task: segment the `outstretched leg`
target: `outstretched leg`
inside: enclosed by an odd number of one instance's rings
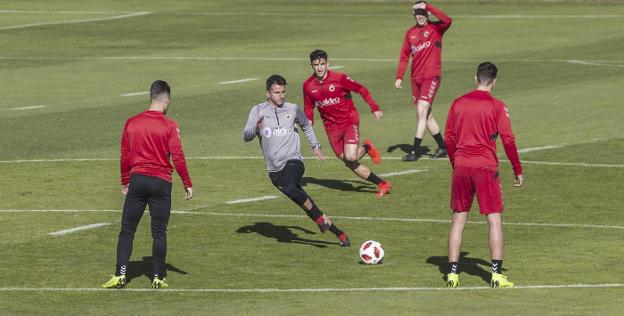
[[[350,242],[347,235],[333,224],[329,217],[320,210],[300,185],[300,181],[305,171],[305,167],[302,161],[298,160],[289,160],[284,168],[278,172],[271,172],[269,175],[273,184],[283,193],[303,209],[306,213],[319,227],[322,233],[328,230],[335,234],[339,238],[341,246],[346,247],[350,246]]]

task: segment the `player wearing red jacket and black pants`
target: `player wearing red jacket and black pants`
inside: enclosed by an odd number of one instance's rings
[[[170,102],[170,87],[166,82],[158,80],[152,84],[150,90],[151,104],[147,110],[127,120],[122,134],[120,168],[121,166],[121,191],[126,197],[123,209],[121,228],[117,246],[117,266],[115,275],[102,287],[109,288],[120,288],[125,287],[127,267],[132,250],[134,235],[146,205],[149,205],[153,243],[152,250],[154,278],[151,285],[156,288],[167,287],[165,262],[167,251],[167,228],[171,207],[172,167],[170,159],[182,180],[185,190],[185,199],[191,199],[193,194],[192,186],[183,152],[177,123],[165,116]]]
[[[406,32],[400,55],[395,84],[396,89],[402,88],[402,81],[410,56],[412,60],[411,69],[411,77],[412,99],[417,108],[417,126],[414,141],[414,146],[410,152],[403,157],[403,161],[414,161],[419,159],[420,155],[419,150],[426,128],[430,131],[438,146],[437,150],[433,155],[434,159],[443,157],[447,154],[439,126],[432,115],[431,106],[441,83],[441,52],[443,35],[452,24],[452,19],[439,9],[434,6],[423,1],[418,1],[412,6],[416,25],[410,28]],[[428,20],[429,12],[434,15],[440,20],[434,23]]]
[[[351,92],[359,93],[370,107],[374,117],[377,121],[384,115],[366,88],[343,73],[330,71],[327,53],[321,50],[315,50],[310,55],[310,60],[314,73],[303,83],[304,110],[305,114],[310,121],[314,123],[314,107],[318,108],[321,117],[331,146],[337,157],[344,161],[345,165],[353,171],[356,175],[377,185],[377,196],[380,197],[388,194],[391,188],[391,184],[375,175],[370,169],[358,161],[366,154],[370,156],[374,164],[379,164],[381,159],[379,151],[370,140],[364,140],[363,145],[359,146],[359,115],[354,105]]]
[[[493,287],[512,287],[513,285],[502,273],[502,267],[504,247],[502,224],[503,201],[498,170],[498,162],[496,146],[496,138],[500,136],[507,156],[512,165],[515,176],[514,184],[518,187],[523,184],[522,168],[517,151],[508,111],[504,103],[491,95],[491,91],[496,83],[497,69],[495,65],[489,62],[484,62],[478,66],[476,77],[477,89],[456,99],[451,106],[446,122],[445,139],[450,161],[453,168],[451,198],[451,207],[453,211],[452,224],[449,234],[448,246],[449,272],[447,276],[447,286],[456,288],[459,284],[459,258],[464,227],[475,195],[476,193],[481,214],[486,216],[489,226],[489,239],[492,261],[492,276],[490,284]]]

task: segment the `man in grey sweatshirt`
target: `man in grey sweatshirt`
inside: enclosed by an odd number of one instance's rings
[[[271,75],[266,82],[266,101],[256,105],[251,109],[246,125],[243,132],[243,137],[246,142],[252,141],[256,136],[260,138],[260,145],[263,151],[266,167],[273,185],[303,209],[310,218],[318,225],[321,232],[330,231],[340,239],[340,246],[349,247],[350,243],[348,236],[334,225],[327,215],[324,215],[314,202],[302,188],[300,182],[305,170],[300,148],[300,141],[296,124],[302,129],[312,146],[315,157],[320,160],[324,159],[319,143],[314,133],[311,123],[297,105],[285,101],[286,88],[287,82],[281,75]]]

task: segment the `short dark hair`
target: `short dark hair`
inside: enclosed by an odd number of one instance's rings
[[[498,70],[495,64],[492,63],[488,61],[482,63],[478,66],[476,75],[478,83],[481,84],[490,84],[496,79]]]
[[[168,97],[170,94],[170,87],[166,81],[160,80],[156,80],[151,84],[150,91],[150,98],[153,100],[158,99],[163,94],[167,94]]]
[[[275,74],[267,78],[266,83],[266,91],[270,91],[271,88],[273,84],[279,85],[282,86],[286,86],[287,84],[286,80],[283,76]]]
[[[326,52],[322,50],[318,49],[313,51],[310,53],[310,62],[312,62],[315,60],[323,59],[327,60],[328,56]]]

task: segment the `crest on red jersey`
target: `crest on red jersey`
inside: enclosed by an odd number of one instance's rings
[[[332,84],[330,84],[329,89],[329,91],[334,92],[335,90],[335,86]]]
[[[423,35],[424,37],[428,37],[429,36],[429,32],[427,31],[425,31]]]

